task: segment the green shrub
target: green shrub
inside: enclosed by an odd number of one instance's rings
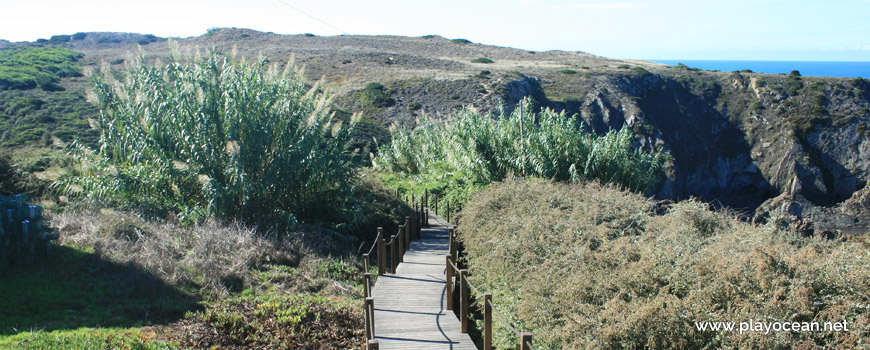
[[[575,70],[569,69],[563,69],[559,71],[560,73],[570,75],[576,74],[579,73]]]
[[[626,64],[621,64],[617,66],[617,68],[622,69],[630,69],[630,65]]]
[[[452,39],[451,42],[462,45],[469,44],[472,42],[466,39],[456,38],[458,39]]]
[[[802,88],[805,86],[802,80],[799,75],[789,75],[785,83],[786,93],[789,96],[797,96]]]
[[[70,35],[54,35],[56,36],[52,36],[49,40],[50,43],[55,44],[60,44],[68,42],[72,39]]]
[[[707,204],[692,200],[669,205],[657,215],[654,202],[641,196],[594,183],[566,185],[539,180],[516,180],[492,185],[464,206],[458,232],[464,247],[471,281],[480,291],[493,293],[493,304],[518,330],[532,332],[536,349],[722,349],[861,348],[870,341],[868,307],[870,300],[870,245],[859,239],[826,240],[820,237],[801,238],[797,233],[779,228],[773,219],[767,226],[749,224],[723,213],[709,210]],[[848,322],[848,332],[729,332],[697,331],[695,322],[745,322],[751,320],[770,322]],[[499,325],[494,334],[496,348],[513,348],[517,341],[513,331]]]
[[[649,75],[653,74],[652,73],[645,69],[641,67],[637,66],[633,67],[632,66],[631,70],[639,74],[644,76]]]
[[[314,220],[341,221],[352,213],[351,196],[352,168],[345,148],[356,119],[347,127],[333,120],[327,109],[327,98],[315,86],[309,91],[301,75],[289,66],[268,65],[263,61],[248,63],[244,60],[234,61],[220,53],[212,52],[201,58],[184,57],[174,53],[159,67],[146,66],[144,55],[128,66],[122,81],[115,80],[109,66],[94,75],[95,92],[102,113],[97,123],[101,132],[100,149],[95,152],[80,146],[72,150],[80,164],[77,173],[60,179],[56,187],[65,194],[109,202],[119,206],[137,206],[176,213],[181,220],[189,222],[207,217],[232,218],[253,224],[294,225],[297,217]]]
[[[487,64],[494,63],[494,61],[488,58],[484,57],[480,57],[472,60],[470,61],[473,63],[480,63]]]
[[[360,98],[361,102],[365,105],[377,108],[384,108],[393,105],[395,101],[385,91],[385,87],[381,83],[371,82],[362,90]]]
[[[55,91],[63,89],[57,85],[61,78],[82,76],[81,67],[77,62],[84,55],[64,48],[50,47],[25,48],[10,50],[0,50],[0,90],[40,88],[47,91]]]

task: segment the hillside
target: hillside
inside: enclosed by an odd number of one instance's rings
[[[579,52],[536,52],[471,43],[466,40],[431,37],[277,35],[244,29],[215,29],[201,36],[176,40],[180,47],[232,51],[251,58],[261,55],[273,61],[293,60],[306,67],[305,77],[335,92],[335,108],[347,112],[364,112],[368,120],[368,133],[383,140],[386,128],[395,123],[411,127],[423,116],[443,118],[464,105],[489,112],[502,105],[511,110],[523,97],[530,97],[535,105],[578,114],[590,129],[600,134],[628,123],[634,130],[641,146],[664,150],[669,178],[657,189],[657,198],[678,200],[693,196],[742,211],[747,218],[763,218],[775,210],[791,215],[792,225],[809,233],[838,230],[849,232],[868,227],[866,182],[870,179],[870,145],[867,126],[870,122],[870,82],[862,79],[821,78],[736,72],[710,72],[684,67],[671,67],[649,62],[610,59]],[[36,43],[0,43],[0,50],[31,46],[59,46],[84,54],[80,61],[86,72],[104,63],[119,65],[139,46],[151,57],[169,54],[169,41],[149,35],[121,33],[81,33],[65,36],[61,35]],[[67,77],[59,84],[83,100],[82,90],[89,81],[84,77]],[[9,120],[19,117],[0,110],[0,119]],[[50,142],[45,135],[33,139]],[[75,122],[83,126],[86,115]]]

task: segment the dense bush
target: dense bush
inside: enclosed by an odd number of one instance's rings
[[[655,203],[638,195],[593,183],[568,185],[533,181],[511,181],[490,186],[465,206],[458,232],[464,244],[472,283],[481,291],[492,292],[494,303],[519,330],[533,332],[536,349],[764,349],[863,348],[870,340],[870,294],[870,247],[866,239],[830,240],[818,237],[805,238],[779,227],[776,218],[763,227],[739,221],[726,214],[709,210],[706,204],[691,200],[660,208],[666,214],[655,214]],[[728,332],[698,331],[694,322],[715,321],[740,323],[751,320],[767,322],[848,322],[848,332]],[[512,348],[516,341],[512,332],[497,323],[497,348]]]
[[[19,89],[29,89],[38,87],[44,90],[52,91],[63,90],[57,84],[63,77],[81,76],[81,66],[76,62],[84,55],[67,49],[54,47],[43,47],[41,48],[24,48],[12,50],[0,50],[0,90]]]
[[[393,105],[395,101],[385,92],[385,88],[382,84],[375,82],[370,82],[362,91],[360,97],[361,101],[364,105],[379,108],[384,108]]]
[[[201,58],[172,54],[164,64],[147,66],[143,55],[129,65],[122,81],[115,80],[110,67],[104,66],[99,74],[94,74],[95,92],[102,113],[97,123],[101,133],[99,152],[79,147],[72,152],[80,164],[75,174],[60,179],[56,187],[68,195],[86,197],[122,206],[138,206],[175,213],[181,220],[192,221],[206,217],[235,218],[250,224],[294,225],[297,218],[338,222],[353,214],[352,197],[353,172],[346,148],[356,117],[346,126],[334,120],[328,110],[329,98],[318,92],[319,87],[307,88],[301,75],[291,66],[268,65],[264,60],[250,64],[243,59],[236,61],[217,52],[211,52]]]
[[[56,137],[65,142],[70,142],[76,139],[87,145],[95,145],[100,132],[90,127],[88,119],[98,119],[99,112],[93,105],[88,103],[82,93],[75,91],[46,92],[38,89],[18,90],[0,91],[0,146],[10,147],[31,144],[38,144],[44,146],[52,143],[52,137]]]
[[[469,193],[492,182],[502,180],[510,174],[525,174],[564,181],[574,181],[592,178],[614,183],[639,192],[645,192],[653,188],[661,178],[661,163],[657,155],[635,149],[635,137],[628,126],[599,137],[583,129],[577,118],[549,110],[536,114],[528,110],[521,114],[519,108],[512,113],[484,117],[471,110],[463,110],[454,115],[446,122],[426,121],[412,131],[401,129],[393,130],[391,143],[380,148],[378,156],[373,162],[375,168],[385,173],[389,184],[404,190],[421,191],[421,185],[455,201],[466,201]],[[521,132],[521,117],[525,130]]]
[[[488,64],[493,63],[495,62],[491,59],[484,57],[480,57],[472,60],[470,61],[473,63],[479,63]]]

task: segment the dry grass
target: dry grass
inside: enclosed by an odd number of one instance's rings
[[[266,263],[298,265],[300,259],[294,244],[267,238],[257,234],[254,229],[235,224],[224,225],[213,221],[191,227],[183,227],[173,223],[148,221],[130,213],[104,209],[97,213],[69,210],[51,217],[51,225],[59,229],[61,234],[61,244],[93,249],[102,259],[123,265],[135,265],[170,284],[179,286],[192,285],[202,289],[208,294],[226,295],[230,291],[239,290],[250,283],[253,277],[252,271]]]
[[[700,201],[684,201],[662,209],[641,196],[596,184],[565,185],[542,182],[510,181],[495,185],[475,197],[464,211],[460,233],[465,246],[472,280],[482,290],[493,291],[495,302],[519,328],[533,331],[537,349],[586,348],[758,348],[773,349],[826,347],[835,348],[861,348],[870,342],[870,293],[870,247],[866,242],[802,238],[771,223],[766,226],[751,225],[720,212],[711,211]],[[768,322],[848,321],[850,332],[756,333],[698,332],[694,321],[746,321],[750,319]],[[497,333],[500,344],[516,344],[504,328]]]

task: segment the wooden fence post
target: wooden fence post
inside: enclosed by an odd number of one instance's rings
[[[419,219],[418,221],[421,229],[425,227],[425,226],[423,223],[423,216],[424,212],[423,205],[422,199],[419,205],[419,215],[420,213]]]
[[[450,206],[449,201],[446,201],[446,220],[449,224],[450,222]]]
[[[398,262],[403,262],[404,250],[405,249],[404,236],[403,231],[404,233],[404,228],[401,224],[399,227],[398,240]]]
[[[406,245],[406,251],[411,249],[410,248],[410,242],[412,238],[411,235],[411,229],[410,224],[411,226],[411,221],[410,216],[406,216],[405,225],[405,231],[406,241],[405,239]]]
[[[439,215],[439,208],[438,210],[439,199],[437,195],[434,195],[434,208],[436,215]]]
[[[452,256],[449,255],[445,256],[446,260],[446,310],[453,310],[454,293],[453,290],[454,283],[453,281],[454,271],[451,265],[452,261]]]
[[[415,226],[417,230],[416,234],[416,238],[421,240],[422,236],[422,226],[421,222],[422,218],[422,208],[421,210],[417,212],[418,217],[415,218],[416,222]]]
[[[394,274],[396,273],[396,269],[398,264],[398,248],[397,239],[396,235],[392,235],[390,244],[391,246],[391,273]]]
[[[371,297],[371,274],[367,272],[363,273],[364,279],[364,297],[366,298]]]
[[[467,276],[467,269],[461,269],[459,274],[460,284],[460,323],[461,333],[468,333],[468,328],[469,296]]]
[[[491,293],[485,293],[483,298],[484,310],[484,329],[483,350],[492,350],[492,307],[491,303],[492,295]]]
[[[378,275],[381,276],[386,272],[386,254],[385,239],[383,235],[383,228],[379,226],[377,230],[378,232],[378,239],[377,243],[378,247],[377,246],[378,254]]]
[[[370,269],[369,262],[369,254],[367,253],[365,254],[363,254],[363,261],[364,273],[368,273]]]
[[[451,227],[452,228],[448,228],[448,254],[453,257],[453,252],[455,248],[454,245],[455,244],[454,239],[453,228]]]
[[[532,334],[527,332],[522,332],[521,335],[520,339],[521,343],[520,348],[522,350],[532,350],[532,347],[529,345],[532,345]]]
[[[370,339],[372,340],[368,340],[367,345],[367,349],[370,350],[379,350],[379,345],[378,340],[374,339]]]
[[[374,305],[374,301],[373,297],[367,297],[365,300],[365,305],[366,335],[367,339],[373,339],[375,335]]]

